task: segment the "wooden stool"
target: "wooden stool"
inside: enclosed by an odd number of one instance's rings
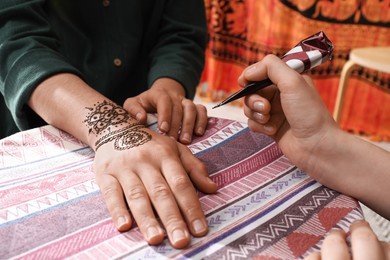
[[[341,119],[342,109],[344,102],[345,95],[350,75],[354,67],[359,66],[368,68],[387,73],[390,73],[390,47],[369,47],[365,48],[358,48],[352,49],[349,56],[349,60],[344,65],[342,70],[336,100],[333,116],[336,122],[340,123]]]

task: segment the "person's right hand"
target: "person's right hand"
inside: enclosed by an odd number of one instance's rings
[[[352,258],[349,252],[349,248],[346,242],[346,234],[341,230],[332,230],[327,236],[322,244],[321,251],[310,254],[305,260],[324,260],[328,259],[333,260],[346,260],[350,259],[359,260],[357,259],[367,260],[365,259],[374,260],[390,260],[390,243],[379,241],[377,237],[366,221],[356,221],[350,226],[351,236],[351,248]]]
[[[273,55],[268,55],[261,61],[246,68],[240,76],[238,81],[240,85],[244,86],[250,82],[257,81],[269,78],[274,84],[254,94],[250,95],[245,98],[245,103],[244,112],[248,119],[248,125],[251,130],[272,136],[276,141],[283,152],[294,164],[303,169],[306,170],[307,165],[311,163],[310,159],[315,160],[311,156],[316,148],[331,137],[335,131],[340,131],[321,99],[315,87],[310,79],[301,75],[290,68],[280,59]]]
[[[94,163],[97,184],[100,188],[108,209],[119,231],[127,231],[132,225],[132,220],[126,204],[139,227],[147,242],[153,245],[159,244],[164,238],[164,232],[158,221],[157,217],[161,220],[162,224],[173,247],[182,249],[190,242],[190,233],[195,236],[204,236],[208,230],[207,222],[199,202],[197,194],[191,182],[202,192],[211,193],[216,191],[216,184],[209,179],[205,165],[194,156],[187,147],[166,136],[161,135],[139,125],[134,128],[130,128],[124,131],[120,128],[110,132],[107,137],[102,139],[97,148]],[[116,130],[119,135],[114,135]],[[157,216],[154,213],[154,208]]]

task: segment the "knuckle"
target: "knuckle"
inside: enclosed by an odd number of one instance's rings
[[[203,105],[201,104],[197,104],[196,106],[198,110],[198,111],[203,112],[207,112],[207,108]]]
[[[188,106],[195,107],[195,105],[191,100],[187,99],[184,98],[182,101],[182,105],[184,106]]]
[[[206,172],[207,174],[208,170],[208,169],[205,164],[198,160],[195,161],[197,171],[200,172]]]
[[[167,230],[173,230],[179,228],[186,228],[186,225],[184,221],[180,216],[181,215],[172,214],[168,216],[167,217],[165,220],[166,225],[165,225]]]
[[[152,188],[150,195],[153,198],[151,199],[158,200],[165,199],[170,197],[171,193],[170,189],[165,185],[156,185],[156,186]]]
[[[197,207],[192,206],[192,207],[184,209],[182,209],[183,215],[186,216],[190,217],[191,218],[196,218],[200,217],[199,214],[200,211],[201,213],[201,209]]]
[[[133,98],[127,98],[124,103],[123,107],[126,109],[131,108],[132,105],[135,101],[135,97],[131,97]]]
[[[174,113],[177,113],[181,114],[183,110],[184,105],[182,102],[181,104],[177,102],[173,102],[173,107],[172,109]]]
[[[145,198],[145,194],[144,189],[139,185],[137,185],[132,187],[127,190],[127,196],[128,200],[137,200],[141,198]]]
[[[181,127],[187,130],[194,127],[194,122],[190,120],[185,120],[182,122],[182,126]]]
[[[106,185],[105,185],[101,187],[101,191],[104,198],[109,198],[116,195],[118,192],[118,190],[115,184],[111,183]]]
[[[180,175],[182,176],[177,176],[174,178],[173,179],[173,186],[179,190],[183,190],[188,188],[192,186],[191,185],[189,180],[186,176]]]

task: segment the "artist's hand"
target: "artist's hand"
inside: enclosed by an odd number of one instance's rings
[[[135,97],[129,98],[124,102],[124,108],[135,118],[142,123],[145,123],[147,117],[147,113],[158,113],[158,124],[160,131],[161,131],[185,144],[189,144],[192,140],[193,133],[197,135],[203,135],[207,125],[207,109],[202,105],[198,104],[194,104],[192,100],[185,98],[185,93],[184,89],[177,81],[167,78],[159,78],[150,89]],[[180,136],[177,135],[180,131]]]
[[[346,234],[341,230],[332,230],[325,239],[321,248],[321,252],[315,252],[304,259],[307,260],[321,260],[329,259],[333,260],[362,259],[370,259],[383,260],[390,259],[390,243],[383,242],[379,241],[367,222],[363,221],[356,221],[350,226],[351,236],[351,243],[352,251],[351,249],[352,256],[350,255],[348,246],[346,242]]]
[[[266,88],[260,91],[256,94],[250,95],[245,98],[245,103],[244,112],[248,119],[249,128],[254,131],[263,133],[271,136],[277,141],[279,146],[287,157],[296,165],[305,170],[310,161],[312,153],[316,147],[330,140],[331,136],[341,131],[337,126],[326,108],[312,82],[308,77],[302,76],[290,68],[282,61],[274,55],[268,55],[261,61],[245,69],[239,78],[239,84],[243,86],[252,81],[262,80],[269,77],[275,85]]]
[[[209,179],[205,165],[194,156],[187,147],[166,136],[161,135],[141,126],[128,126],[111,132],[98,141],[94,165],[97,183],[100,188],[108,209],[119,231],[129,230],[133,221],[126,206],[127,204],[134,219],[148,243],[155,245],[161,242],[164,238],[164,232],[156,218],[159,217],[173,247],[182,248],[190,242],[190,233],[195,236],[204,236],[208,230],[207,223],[199,202],[197,194],[192,183],[202,192],[211,193],[216,191],[216,184]],[[153,208],[155,209],[157,216],[153,213]]]

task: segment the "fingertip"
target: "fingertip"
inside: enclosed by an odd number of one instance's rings
[[[203,127],[199,126],[200,127],[196,128],[195,134],[198,136],[200,136],[204,135],[205,131],[205,129]]]
[[[346,232],[345,234],[344,230],[337,228],[333,228],[328,232],[328,236],[331,235],[335,235],[342,238],[344,240],[346,237]]]
[[[118,231],[123,232],[130,230],[132,223],[131,219],[125,216],[120,216],[116,218],[115,223],[118,230]]]
[[[135,119],[141,123],[145,123],[147,119],[147,114],[145,113],[139,112],[135,115]]]
[[[151,245],[157,245],[161,243],[164,239],[165,235],[164,231],[159,227],[156,227],[152,226],[148,228],[146,232],[146,238],[147,242]]]
[[[192,136],[188,133],[185,133],[183,132],[180,137],[180,142],[184,144],[190,144],[192,140]]]
[[[213,193],[217,192],[218,188],[218,186],[213,180],[208,177],[206,178],[207,186],[207,190],[204,191],[207,193]]]
[[[173,247],[179,249],[181,249],[185,247],[189,244],[190,240],[190,236],[187,230],[175,229],[177,230],[173,230],[170,235],[170,241]]]
[[[210,194],[216,192],[218,188],[217,184],[209,177],[208,170],[206,166],[201,162],[198,165],[191,169],[189,169],[189,175],[196,188],[200,191],[204,193]]]
[[[362,227],[370,227],[370,226],[367,221],[363,220],[357,220],[353,222],[350,226],[350,229],[352,233],[355,229]]]
[[[198,190],[202,192],[207,194],[211,194],[216,193],[218,189],[218,185],[212,180],[208,177],[206,177],[201,180],[197,182],[195,181],[194,180],[194,184]]]
[[[205,220],[195,219],[191,224],[193,230],[192,234],[196,237],[201,237],[207,234],[208,232],[208,226],[206,221]]]
[[[258,72],[257,71],[258,64],[256,63],[254,64],[253,64],[246,68],[244,72],[244,77],[246,78],[250,78],[254,76],[257,76]]]
[[[167,133],[169,130],[169,123],[167,121],[163,121],[163,123],[162,121],[159,127],[160,131],[165,132],[163,133]]]

